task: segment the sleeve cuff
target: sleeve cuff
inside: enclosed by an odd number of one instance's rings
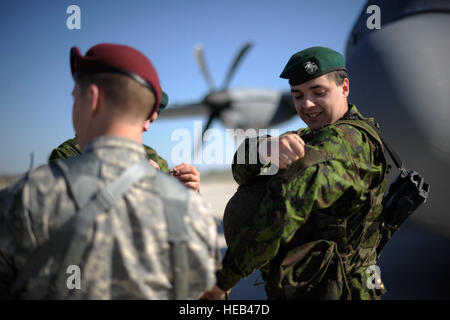
[[[220,269],[216,272],[217,282],[217,286],[224,291],[227,291],[232,288],[238,283],[241,278],[241,275],[235,273],[231,270],[223,267],[224,268]]]

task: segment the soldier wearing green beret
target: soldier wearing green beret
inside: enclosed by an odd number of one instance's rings
[[[200,174],[194,166],[189,164],[183,164],[174,168],[173,175],[176,177],[188,187],[196,191],[199,191],[200,178]],[[77,135],[73,138],[67,140],[54,149],[52,151],[49,157],[49,162],[59,159],[64,159],[74,157],[80,155],[81,151],[78,142]],[[163,158],[152,148],[144,144],[147,158],[152,165],[159,170],[166,173],[169,173],[168,162]],[[158,111],[158,115],[168,104],[168,96],[163,90],[162,94],[161,101]],[[143,131],[148,131],[150,120],[147,120],[144,125]]]
[[[366,121],[374,123],[374,119],[364,118],[355,106],[348,103],[349,83],[343,56],[336,51],[323,47],[312,47],[299,52],[292,56],[280,76],[289,80],[296,110],[299,116],[309,127],[293,132],[288,132],[276,138],[267,136],[255,138],[259,146],[266,141],[276,141],[279,146],[279,153],[269,152],[258,165],[233,163],[232,169],[234,177],[240,186],[238,191],[228,204],[224,216],[224,230],[228,247],[222,263],[222,269],[217,272],[218,284],[203,298],[220,299],[241,279],[259,269],[265,282],[265,291],[269,299],[378,299],[386,291],[379,275],[374,273],[377,258],[376,249],[380,239],[380,228],[382,221],[382,200],[386,187],[386,176],[387,164],[382,143],[378,135]],[[261,167],[268,160],[279,165],[280,171],[269,177],[260,175]],[[241,145],[238,151],[243,150],[248,154],[251,143]]]

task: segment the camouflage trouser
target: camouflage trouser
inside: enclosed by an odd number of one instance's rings
[[[317,283],[311,283],[306,286],[302,286],[286,285],[282,287],[273,285],[266,281],[265,289],[268,300],[350,300],[380,300],[382,295],[386,293],[386,289],[381,281],[377,282],[372,280],[373,273],[367,272],[367,267],[363,267],[351,275],[345,275],[349,286],[349,290],[344,290],[344,284],[336,279],[336,277],[325,277],[324,281]]]

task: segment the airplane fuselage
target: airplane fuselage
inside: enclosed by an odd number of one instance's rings
[[[431,186],[428,202],[424,204],[412,215],[412,219],[422,226],[437,234],[450,237],[450,217],[447,213],[448,209],[450,174],[450,108],[449,104],[450,82],[450,61],[448,55],[450,48],[447,31],[450,30],[450,14],[445,12],[427,12],[420,14],[410,15],[383,25],[381,29],[373,32],[364,31],[349,40],[346,59],[347,67],[351,81],[350,98],[366,116],[374,116],[381,126],[383,134],[399,154],[406,168],[420,172]],[[393,167],[391,178],[398,173]]]

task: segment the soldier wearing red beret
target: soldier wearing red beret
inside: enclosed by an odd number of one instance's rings
[[[75,84],[72,94],[74,98],[72,120],[82,154],[73,158],[55,161],[31,171],[18,181],[0,191],[0,298],[43,299],[197,299],[216,282],[215,273],[221,264],[216,222],[208,205],[194,192],[169,175],[160,172],[148,164],[142,140],[142,130],[146,122],[156,119],[162,93],[157,73],[151,62],[140,52],[130,47],[112,44],[100,44],[93,47],[83,56],[76,47],[71,50],[71,69]]]
[[[136,73],[127,70],[140,70],[139,65],[146,62],[144,60],[131,61],[127,55],[134,51],[113,53],[117,45],[102,44],[102,45],[93,47],[83,58],[78,48],[74,47],[71,52],[71,70],[74,78],[79,78],[87,75],[91,75],[101,73],[109,73],[122,74],[127,76],[146,86],[146,81]],[[200,180],[200,174],[194,165],[184,163],[173,168],[173,175],[188,187],[199,192]],[[73,138],[67,140],[51,151],[49,161],[68,158],[80,155],[82,151],[79,145],[77,135]],[[167,173],[170,171],[166,160],[160,156],[154,149],[144,144],[147,159],[157,169]],[[143,131],[148,131],[150,122],[155,121],[162,109],[166,107],[168,103],[168,95],[162,90],[157,112],[146,120],[143,126]],[[99,47],[104,60],[100,66],[99,61],[91,58],[93,49],[98,56]]]

